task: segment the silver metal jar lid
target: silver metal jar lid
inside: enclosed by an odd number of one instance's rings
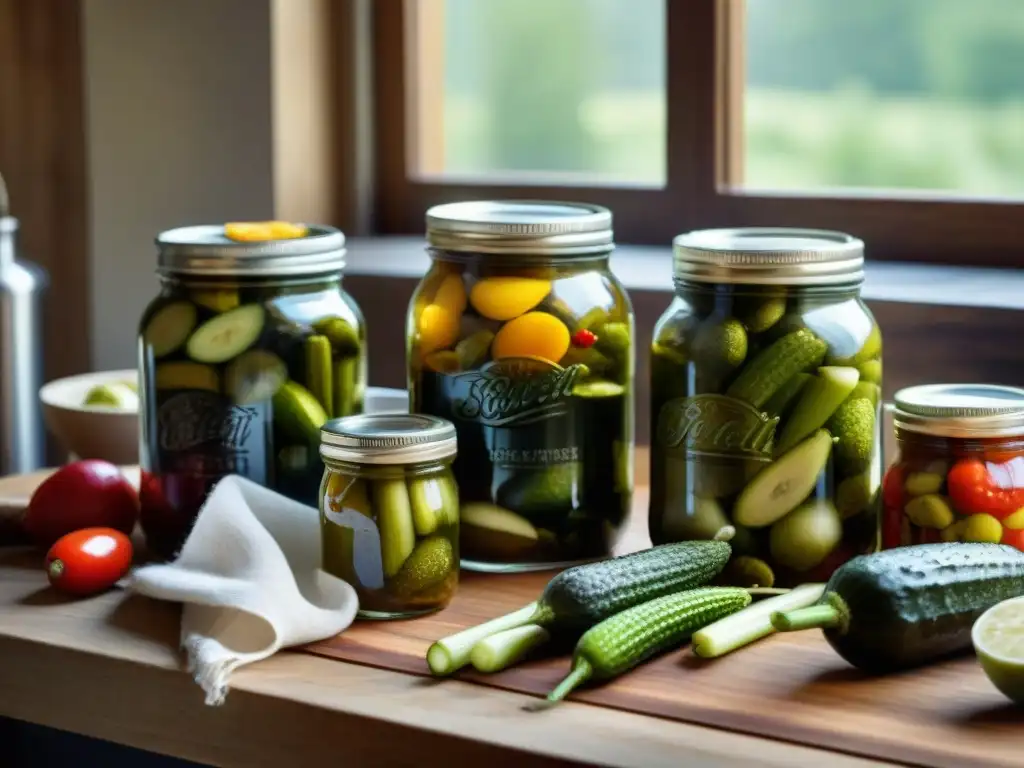
[[[165,274],[205,276],[302,277],[340,272],[345,265],[345,235],[336,228],[320,225],[309,225],[307,233],[304,237],[269,241],[240,242],[229,239],[225,234],[223,225],[199,225],[168,230],[157,236],[156,241],[159,250],[157,273]]]
[[[673,240],[675,279],[706,283],[776,285],[827,285],[862,282],[863,278],[864,246],[862,241],[844,233],[824,230],[777,228],[740,228],[699,230],[679,235]]]
[[[1024,436],[1024,390],[1015,387],[977,384],[936,384],[910,387],[898,391],[894,397],[893,417],[896,428],[919,433],[947,437],[975,438],[1015,436]]]
[[[324,459],[356,463],[382,465],[396,465],[445,459],[454,456],[457,450],[456,430],[453,424],[447,420],[427,415],[394,412],[358,415],[335,419],[326,423],[321,430],[320,454]]]
[[[426,214],[427,240],[433,248],[451,251],[501,254],[569,256],[605,253],[613,248],[612,213],[602,206],[578,203],[525,200],[500,200],[496,201],[471,201],[438,205],[429,209]]]

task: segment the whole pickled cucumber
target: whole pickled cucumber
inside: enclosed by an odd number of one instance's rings
[[[417,544],[398,572],[388,584],[390,591],[401,597],[407,597],[431,588],[443,582],[457,565],[455,561],[454,548],[448,538],[438,535],[424,539]]]
[[[395,478],[376,481],[372,490],[373,501],[376,509],[381,542],[383,568],[385,576],[394,578],[414,550],[416,539],[415,529],[409,493],[403,478]]]
[[[422,536],[427,536],[433,533],[442,525],[448,522],[448,513],[446,509],[448,501],[445,497],[443,482],[440,478],[432,476],[412,478],[409,483],[409,494],[414,524],[417,535]]]
[[[741,307],[740,319],[750,333],[762,333],[770,329],[786,314],[786,299],[782,297],[767,297],[759,299],[750,299],[744,303],[749,306]]]
[[[313,324],[314,330],[319,334],[325,335],[340,355],[355,355],[359,353],[361,346],[358,333],[348,321],[340,317],[332,316],[317,320]]]
[[[304,341],[305,358],[306,386],[322,405],[326,413],[330,414],[334,412],[333,401],[332,370],[332,350],[331,343],[325,335],[311,335]]]
[[[808,329],[800,329],[785,336],[772,344],[741,369],[739,374],[727,391],[727,395],[746,401],[759,409],[795,374],[820,364],[827,351],[827,344]]]
[[[875,436],[876,410],[871,401],[865,398],[846,400],[839,408],[828,422],[829,431],[836,439],[835,453],[841,469],[845,474],[854,474],[867,468],[871,462],[875,448]]]
[[[783,416],[788,409],[800,394],[805,385],[810,381],[813,375],[802,372],[795,375],[782,385],[779,389],[765,404],[763,410],[768,416]]]

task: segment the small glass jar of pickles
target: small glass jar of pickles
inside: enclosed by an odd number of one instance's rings
[[[459,512],[458,491],[451,467],[458,446],[454,426],[445,420],[424,415],[379,412],[334,420],[323,426],[320,450],[325,466],[320,492],[323,570],[350,583],[358,593],[360,618],[383,619],[407,618],[439,610],[448,604],[457,588],[459,565]]]
[[[141,524],[152,552],[171,558],[181,546],[209,490],[226,474],[237,474],[312,506],[324,468],[318,455],[320,428],[328,419],[361,412],[366,375],[365,333],[362,313],[340,284],[345,254],[345,237],[338,229],[277,221],[188,227],[163,232],[157,239],[160,293],[143,313],[139,335],[141,462]]]
[[[437,206],[426,213],[432,265],[412,298],[408,323],[408,363],[411,410],[451,420],[458,431],[460,451],[454,467],[461,493],[462,567],[472,570],[503,571],[552,569],[608,555],[631,506],[633,441],[634,325],[630,300],[608,266],[613,247],[611,213],[604,208],[582,204],[527,201],[480,201]]]
[[[652,438],[649,526],[654,544],[713,537],[727,527],[733,529],[734,568],[754,572],[761,586],[789,586],[809,580],[824,580],[844,561],[878,547],[878,492],[882,473],[879,415],[882,340],[879,327],[859,295],[863,277],[863,242],[837,232],[767,228],[697,231],[676,237],[674,247],[675,298],[655,326],[651,364]]]
[[[883,507],[882,546],[886,548],[942,541],[961,541],[1003,543],[1024,550],[1024,390],[1006,386],[957,384],[913,386],[895,393],[893,416],[899,454],[887,472],[883,484]]]

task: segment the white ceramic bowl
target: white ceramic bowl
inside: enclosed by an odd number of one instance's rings
[[[87,394],[96,385],[115,382],[136,381],[138,373],[133,369],[83,374],[52,381],[42,387],[39,393],[43,406],[43,413],[47,428],[73,457],[83,459],[102,459],[120,465],[133,465],[138,463],[139,437],[138,415],[136,407],[127,409],[99,406],[88,406],[83,404]]]

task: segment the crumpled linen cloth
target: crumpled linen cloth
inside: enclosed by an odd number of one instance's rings
[[[128,578],[128,590],[157,599],[184,603],[180,639],[188,658],[188,668],[202,688],[208,705],[223,704],[232,674],[237,668],[269,657],[283,647],[299,645],[331,637],[347,629],[356,615],[358,600],[354,589],[346,582],[321,571],[319,512],[241,477],[232,474],[219,481],[200,510],[195,523],[177,558],[172,563],[141,566]]]

